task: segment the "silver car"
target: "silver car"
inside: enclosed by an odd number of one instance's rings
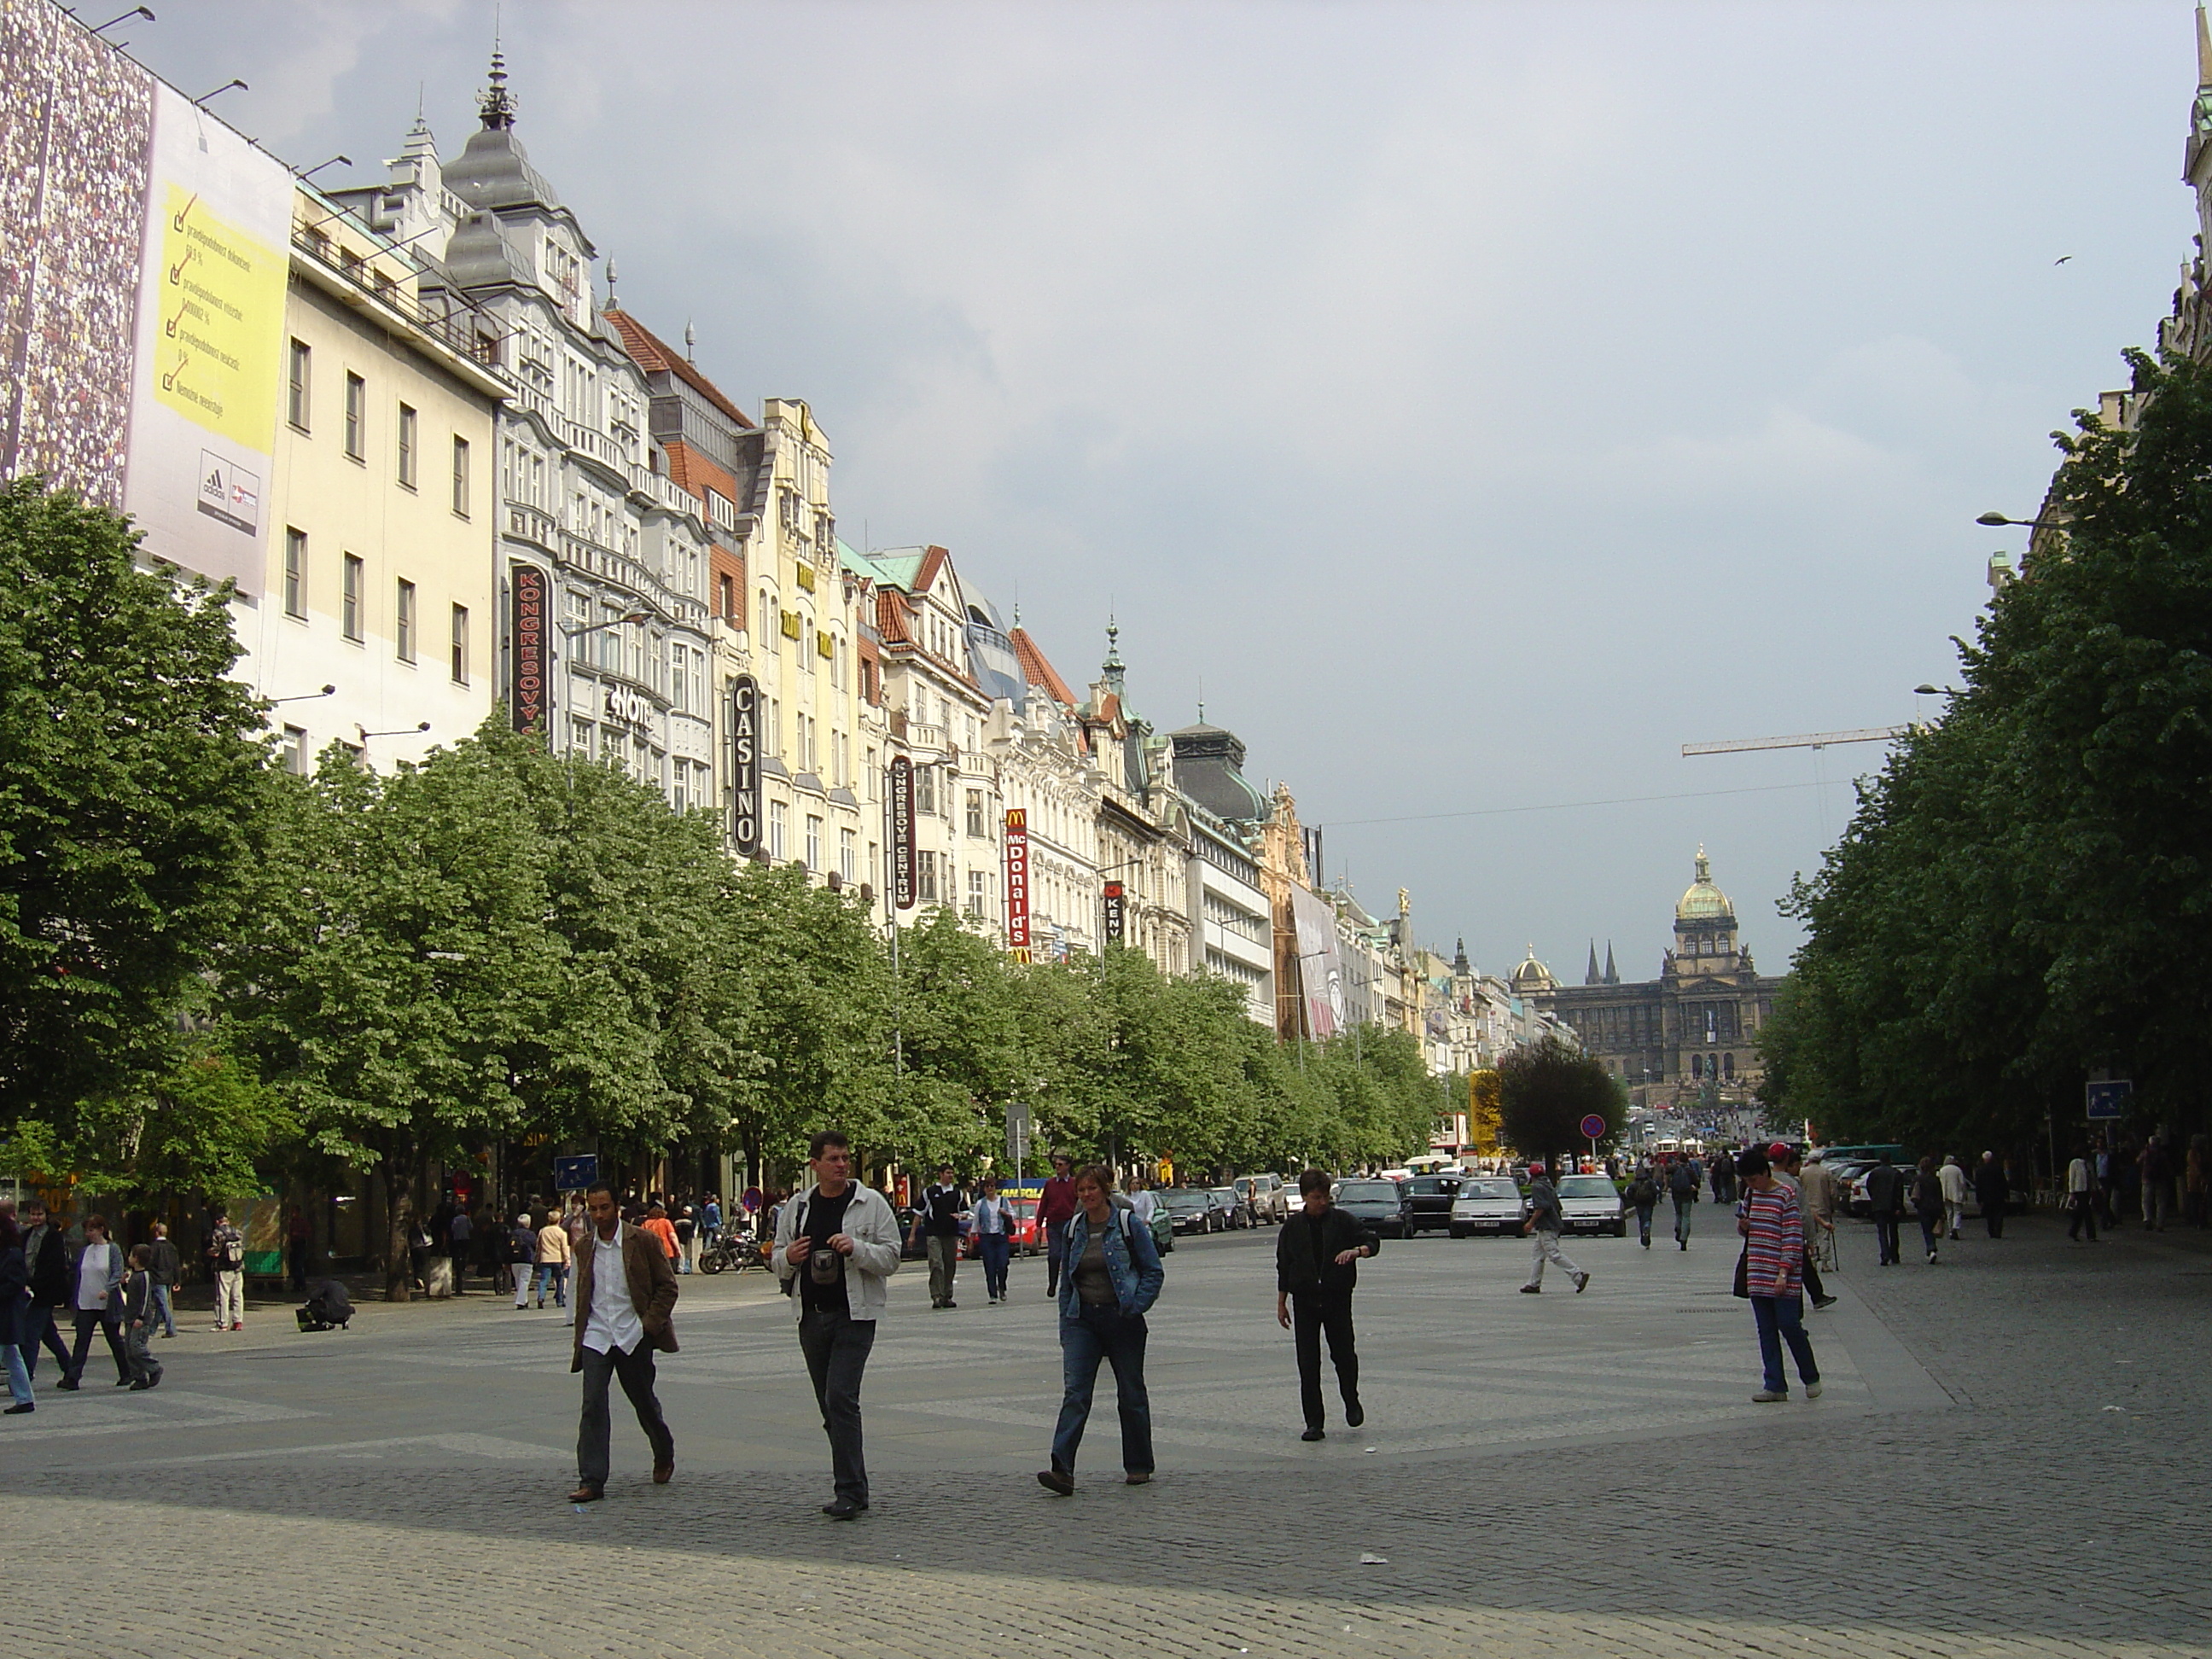
[[[1510,1176],[1470,1176],[1463,1180],[1453,1204],[1449,1231],[1452,1238],[1465,1238],[1483,1231],[1512,1236],[1521,1231],[1525,1214],[1525,1204],[1517,1183]]]
[[[1244,1201],[1255,1224],[1280,1224],[1296,1205],[1293,1189],[1287,1186],[1280,1176],[1270,1173],[1237,1177],[1231,1185]]]

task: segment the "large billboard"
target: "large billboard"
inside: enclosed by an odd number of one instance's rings
[[[1304,888],[1293,886],[1291,890],[1292,917],[1297,941],[1307,1035],[1320,1039],[1335,1035],[1345,1024],[1345,973],[1336,929],[1334,910],[1325,902]]]
[[[0,64],[9,94],[0,104],[0,234],[8,253],[0,279],[0,335],[9,374],[0,409],[0,473],[35,473],[136,517],[151,554],[258,595],[264,568],[265,512],[280,381],[294,179],[281,164],[45,0],[0,0]]]

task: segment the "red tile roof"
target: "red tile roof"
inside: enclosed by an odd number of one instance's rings
[[[684,356],[672,349],[625,312],[610,305],[602,313],[617,329],[627,350],[647,372],[668,372],[676,374],[741,427],[750,428],[755,423]]]
[[[1042,687],[1060,703],[1073,708],[1078,700],[1025,629],[1016,628],[1009,636],[1024,677],[1030,683]]]

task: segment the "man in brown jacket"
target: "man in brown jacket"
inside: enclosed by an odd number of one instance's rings
[[[583,1404],[578,1446],[579,1483],[569,1501],[579,1504],[599,1500],[610,1472],[609,1382],[617,1376],[653,1451],[653,1481],[667,1484],[674,1470],[673,1442],[655,1395],[655,1352],[678,1351],[670,1316],[678,1297],[678,1283],[659,1239],[622,1223],[615,1196],[606,1185],[595,1185],[586,1194],[590,1228],[584,1248],[577,1252],[575,1334],[571,1370],[584,1375]]]

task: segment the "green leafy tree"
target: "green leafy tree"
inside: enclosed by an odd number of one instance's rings
[[[1606,1121],[1605,1139],[1618,1135],[1626,1116],[1626,1102],[1619,1084],[1600,1060],[1547,1035],[1504,1056],[1498,1066],[1500,1090],[1499,1112],[1505,1140],[1517,1152],[1539,1157],[1548,1164],[1583,1144],[1580,1124],[1586,1115],[1596,1115]]]

